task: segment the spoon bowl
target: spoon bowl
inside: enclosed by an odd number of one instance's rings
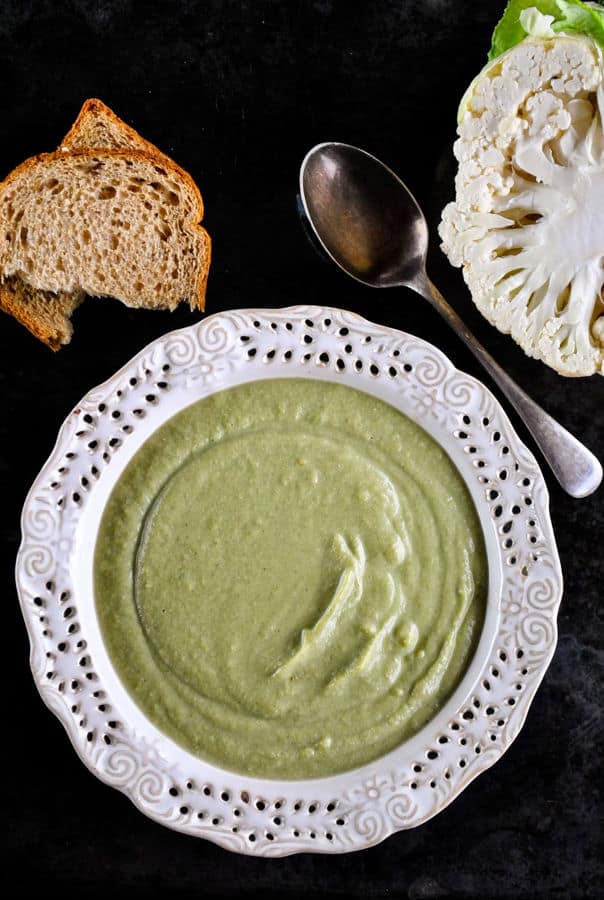
[[[300,194],[306,215],[320,243],[332,259],[345,271],[360,282],[373,287],[390,287],[409,283],[425,262],[428,244],[428,231],[426,221],[415,199],[395,173],[366,152],[345,144],[325,143],[313,148],[307,155],[301,167]]]
[[[343,143],[327,142],[314,146],[303,160],[300,172],[300,196],[304,212],[320,244],[341,269],[361,283],[374,288],[406,286],[422,296],[440,313],[486,369],[521,417],[564,490],[576,498],[585,497],[597,489],[602,479],[602,466],[592,453],[530,398],[498,364],[478,341],[428,277],[426,267],[429,234],[426,220],[415,198],[397,175],[374,156],[358,148]]]

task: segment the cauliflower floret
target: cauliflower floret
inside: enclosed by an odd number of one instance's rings
[[[527,354],[540,359],[565,376],[604,374],[604,65],[601,48],[588,37],[559,37],[549,38],[530,37],[513,47],[485,68],[466,96],[454,151],[459,163],[455,201],[445,207],[439,231],[443,249],[453,264],[461,267],[477,308],[502,332],[510,333]]]

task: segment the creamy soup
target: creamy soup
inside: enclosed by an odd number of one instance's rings
[[[292,779],[326,776],[365,764],[399,745],[432,718],[462,678],[475,648],[484,616],[487,582],[486,554],[477,514],[461,476],[445,452],[422,428],[385,402],[346,386],[304,379],[275,379],[253,382],[215,394],[184,409],[154,433],[132,459],[113,490],[102,519],[95,552],[95,601],[104,639],[114,665],[130,695],[152,722],[187,750],[221,767],[256,776]]]

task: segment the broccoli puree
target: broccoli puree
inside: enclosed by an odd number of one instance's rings
[[[132,459],[111,494],[102,519],[95,549],[95,601],[104,640],[114,665],[133,700],[160,729],[189,751],[221,767],[255,776],[292,779],[324,776],[360,766],[395,748],[431,718],[458,684],[473,654],[483,620],[487,580],[486,556],[477,514],[461,476],[440,446],[420,427],[387,403],[343,385],[302,379],[270,379],[231,388],[189,406],[155,432]]]

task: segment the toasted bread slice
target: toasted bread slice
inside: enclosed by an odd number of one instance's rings
[[[180,248],[183,252],[180,269],[176,262],[178,254],[171,245],[174,265],[170,269],[170,278],[185,288],[190,287],[181,299],[188,299],[191,306],[203,309],[206,282],[210,256],[210,238],[197,223],[203,212],[201,197],[192,179],[169,158],[122,121],[100,100],[92,99],[85,102],[74,124],[61,143],[59,153],[33,158],[14,171],[0,187],[0,201],[5,199],[5,185],[17,174],[34,167],[43,159],[48,166],[50,158],[71,154],[80,157],[80,164],[90,150],[121,150],[122,162],[130,149],[137,150],[142,156],[159,164],[159,171],[155,171],[153,184],[162,186],[160,179],[172,176],[178,184],[182,178],[192,208],[199,219],[187,223],[192,244]],[[91,281],[90,271],[82,281],[87,282],[85,287],[76,286],[71,289],[57,289],[55,285],[66,283],[64,271],[61,278],[47,281],[48,266],[38,266],[38,279],[33,285],[28,263],[9,275],[0,259],[0,277],[4,275],[4,283],[0,283],[0,308],[11,314],[51,348],[56,349],[70,340],[72,332],[70,317],[73,311],[83,300],[86,292],[102,296],[115,295],[129,305],[173,309],[177,302],[172,284],[158,295],[147,277],[150,271],[157,272],[157,268],[138,272],[145,277],[145,290],[140,290],[141,278],[133,280],[126,274],[129,286],[138,290],[117,291],[119,279],[113,277],[108,287],[105,273],[100,270],[98,279]],[[165,223],[159,239],[168,240],[165,224],[170,217],[165,207],[161,215],[156,208],[153,214]],[[155,258],[159,255],[148,240],[145,249]],[[112,251],[117,235],[118,223],[109,238]],[[169,200],[170,190],[166,192],[164,183],[161,195]],[[190,255],[199,263],[196,274]],[[136,164],[132,157],[127,165],[129,169]],[[31,243],[29,232],[25,231],[25,241]],[[29,228],[19,220],[19,228]],[[39,196],[37,205],[45,206]],[[29,259],[20,250],[17,255]],[[57,259],[58,265],[64,265],[63,259]],[[154,230],[159,234],[162,229],[161,225]],[[44,284],[44,288],[37,288],[34,284]],[[98,173],[97,160],[93,165]],[[108,248],[104,245],[103,252],[108,253]],[[96,147],[102,141],[104,148]],[[151,215],[147,209],[142,215]],[[14,268],[14,259],[8,268]],[[0,223],[4,214],[0,210]],[[20,240],[24,232],[19,231]],[[54,290],[48,290],[49,283]]]

